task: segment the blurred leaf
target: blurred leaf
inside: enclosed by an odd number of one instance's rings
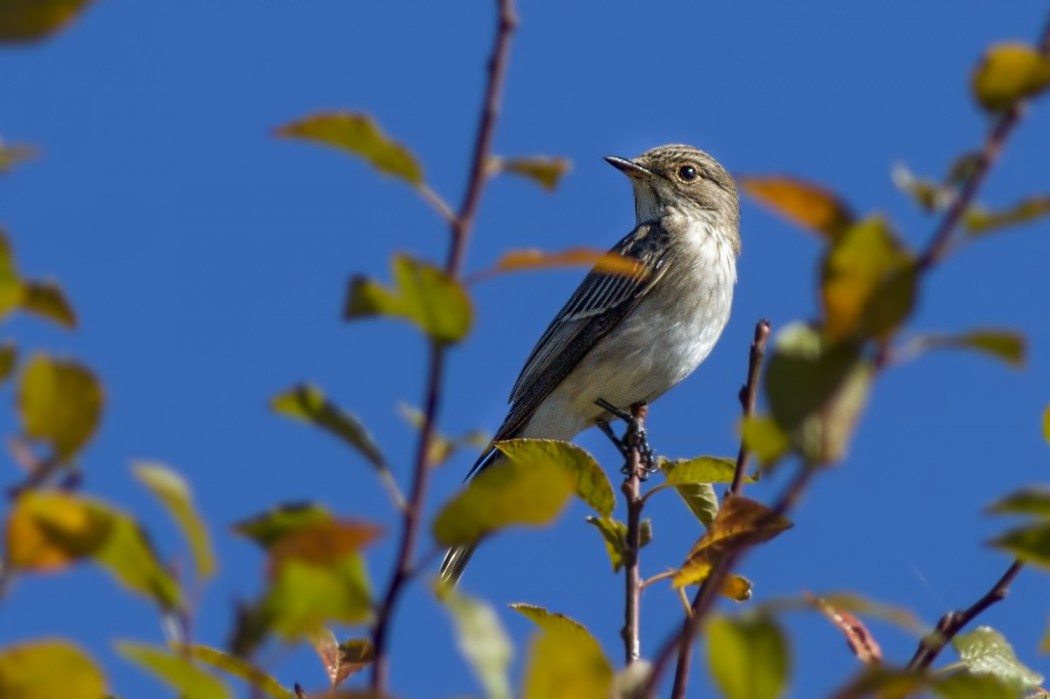
[[[499,442],[494,445],[508,460],[529,468],[538,463],[553,463],[561,467],[572,480],[574,490],[578,498],[602,516],[610,516],[615,508],[615,495],[611,485],[604,471],[590,454],[576,445],[562,441],[542,439],[513,439]]]
[[[742,602],[750,600],[753,595],[753,583],[748,579],[742,576],[730,573],[727,577],[720,592],[724,596],[738,602]]]
[[[1031,515],[1050,518],[1050,487],[1040,485],[1024,488],[1014,492],[999,500],[987,508],[987,512],[993,514],[1012,514]]]
[[[528,156],[508,158],[492,157],[489,161],[490,171],[494,174],[502,172],[518,175],[531,180],[539,185],[547,191],[554,191],[562,177],[567,173],[571,166],[570,162],[567,158],[540,156]]]
[[[1020,225],[1050,214],[1050,196],[1045,195],[1028,198],[1003,211],[993,212],[972,206],[966,210],[963,220],[965,231],[968,235],[976,237],[1010,226]]]
[[[573,490],[574,482],[565,468],[551,461],[538,461],[532,464],[501,460],[479,473],[457,494],[440,509],[432,524],[433,533],[439,543],[446,546],[473,544],[488,534],[513,525],[541,526],[550,523],[560,514]]]
[[[0,384],[6,381],[12,374],[17,363],[18,355],[18,348],[13,342],[5,341],[0,344]]]
[[[279,568],[289,561],[296,560],[320,566],[338,563],[349,554],[357,553],[380,537],[383,528],[366,522],[347,519],[331,519],[306,524],[284,534],[269,548],[272,568]]]
[[[106,682],[100,670],[89,656],[77,646],[68,641],[60,639],[48,639],[21,643],[0,648],[0,695],[6,699],[98,699],[106,693]]]
[[[91,438],[97,426],[103,408],[103,394],[101,386],[90,369],[74,361],[54,359],[42,354],[36,354],[29,359],[23,368],[18,387],[19,412],[25,436],[31,439],[45,441],[51,444],[58,459],[67,461]]]
[[[4,230],[0,227],[0,318],[4,317],[20,305],[24,293],[23,286],[19,276],[11,245]]]
[[[795,446],[811,464],[827,464],[841,459],[846,450],[858,417],[866,402],[875,370],[870,360],[863,358],[857,345],[846,343],[830,346],[814,328],[801,324],[793,324],[785,328],[778,337],[766,371],[765,386],[771,413],[782,430],[789,434]]]
[[[180,644],[172,644],[173,649],[239,679],[264,693],[273,699],[295,699],[295,693],[283,687],[273,678],[242,659],[217,649],[202,645]]]
[[[781,630],[772,618],[765,616],[748,615],[737,619],[720,616],[711,618],[706,628],[708,657],[714,678],[726,699],[776,699],[784,694],[790,674],[790,650]]]
[[[611,517],[601,517],[587,516],[586,521],[594,526],[602,536],[615,574],[623,567],[623,559],[626,546],[626,535],[627,529],[626,524]]]
[[[1027,562],[1044,567],[1050,567],[1050,522],[1044,522],[1035,525],[1016,528],[1011,530],[989,542],[992,546],[1008,552],[1017,557]]]
[[[424,179],[422,169],[412,152],[403,145],[387,137],[369,115],[355,112],[332,112],[315,114],[277,128],[275,135],[283,137],[300,138],[342,150],[363,159],[380,172],[402,179],[413,185],[421,185]]]
[[[805,607],[812,608],[814,599],[819,599],[841,611],[845,610],[857,615],[868,616],[894,625],[915,635],[921,635],[928,627],[922,622],[909,610],[884,604],[856,595],[845,593],[827,593],[816,596],[804,592]]]
[[[1019,333],[1005,330],[979,329],[958,335],[931,335],[918,337],[915,341],[920,348],[935,348],[944,347],[976,350],[1000,359],[1017,368],[1023,367],[1026,359],[1026,338]]]
[[[957,671],[936,679],[932,684],[932,692],[942,699],[1016,699],[1020,696],[1019,692],[993,675],[981,674],[974,674],[964,671]],[[1034,696],[1027,699],[1035,699]]]
[[[634,278],[644,277],[647,273],[646,268],[635,260],[616,253],[598,249],[576,247],[557,252],[547,252],[535,249],[514,250],[506,253],[492,266],[472,276],[470,281],[477,281],[508,272],[537,270],[576,266],[586,266],[603,273],[619,275]]]
[[[986,111],[997,111],[1005,109],[1022,99],[1036,95],[1050,86],[1050,61],[1031,46],[1019,43],[1002,43],[991,47],[982,58],[972,77],[972,89],[976,100]]]
[[[196,666],[191,659],[171,652],[167,649],[131,642],[118,642],[116,646],[119,654],[148,670],[178,692],[180,696],[186,699],[219,699],[232,696],[223,682],[206,671]]]
[[[188,485],[181,475],[164,465],[158,463],[140,462],[134,465],[135,475],[161,502],[175,521],[189,544],[194,560],[197,578],[204,579],[211,577],[216,570],[216,563],[207,529],[201,516],[194,506],[192,494]]]
[[[762,503],[740,496],[726,497],[711,526],[695,544],[685,562],[673,577],[673,584],[676,588],[691,584],[697,584],[706,579],[712,567],[725,553],[739,546],[759,544],[771,540],[793,525],[788,519],[777,515]]]
[[[848,205],[835,193],[817,184],[787,176],[746,176],[736,178],[743,190],[761,204],[800,226],[817,233],[830,240],[834,239],[853,224],[854,216]]]
[[[0,42],[22,42],[39,40],[64,27],[87,6],[89,0],[4,0],[0,5]]]
[[[1042,418],[1042,433],[1045,440],[1050,444],[1050,404],[1044,410]]]
[[[17,165],[23,162],[33,159],[36,155],[36,149],[31,146],[23,144],[17,144],[5,145],[0,139],[0,174],[7,174]],[[3,22],[2,16],[3,10],[0,8],[0,22]]]
[[[472,308],[470,299],[459,282],[434,265],[403,255],[395,255],[393,259],[394,288],[388,288],[373,280],[358,276],[351,279],[344,315],[347,320],[378,315],[399,318],[414,324],[435,342],[446,344],[459,342],[468,334],[472,321]]]
[[[844,636],[850,649],[861,662],[868,664],[876,664],[881,663],[883,658],[881,648],[871,633],[863,622],[847,610],[839,607],[831,600],[806,593],[806,597]]]
[[[957,635],[952,641],[952,645],[959,654],[962,661],[972,674],[988,674],[993,675],[1019,689],[1030,689],[1039,685],[1043,680],[1043,676],[1031,670],[1018,660],[1009,642],[1000,633],[988,626],[981,626],[970,632]]]
[[[479,430],[473,430],[455,437],[450,437],[441,433],[437,430],[433,430],[430,442],[427,463],[432,466],[438,466],[443,464],[456,453],[465,447],[471,447],[477,449],[483,449],[488,446],[490,439],[485,433]],[[403,418],[412,426],[418,430],[422,429],[426,417],[417,409],[401,402],[398,407]]]
[[[332,521],[332,516],[323,506],[313,503],[297,503],[293,504],[280,504],[261,514],[233,525],[233,531],[253,540],[265,549],[269,549],[284,536],[311,525]]]
[[[956,199],[958,192],[951,184],[943,184],[929,179],[918,177],[904,164],[897,164],[892,169],[891,178],[895,186],[914,200],[921,210],[927,213],[933,213],[946,208]]]
[[[21,305],[24,310],[54,322],[59,325],[68,329],[74,329],[77,324],[77,319],[74,311],[63,291],[56,283],[51,281],[37,282],[24,282],[24,294]]]
[[[862,670],[856,674],[852,680],[834,694],[834,699],[861,699],[865,697],[878,697],[878,699],[906,699],[919,690],[927,687],[930,683],[928,676],[921,673],[890,667],[880,664],[864,665]]]
[[[455,634],[459,650],[469,663],[489,699],[510,699],[513,695],[509,682],[508,673],[513,654],[512,643],[493,608],[480,600],[464,596],[452,586],[440,589],[439,598],[449,611],[455,628]]]
[[[977,170],[984,157],[983,152],[979,150],[968,151],[963,153],[954,160],[948,170],[945,180],[947,185],[955,187],[960,186],[967,182]]]
[[[568,617],[550,612],[540,607],[524,604],[511,604],[511,608],[526,616],[540,627],[541,631],[533,640],[526,666],[522,695],[524,699],[608,699],[614,678],[613,669],[598,643],[585,627]]]
[[[176,609],[181,601],[177,582],[160,561],[148,538],[136,521],[126,514],[106,504],[68,493],[55,491],[29,491],[20,496],[9,513],[5,532],[6,562],[13,570],[34,571],[48,571],[61,569],[89,556],[109,571],[124,586],[158,602],[164,610]]]
[[[790,438],[782,430],[775,419],[767,415],[753,415],[745,417],[742,421],[740,429],[742,439],[746,447],[758,460],[764,468],[770,468],[791,449]]]
[[[917,274],[911,253],[903,247],[885,221],[877,216],[862,221],[844,231],[829,248],[822,264],[821,277],[821,293],[825,316],[825,331],[832,340],[840,340],[857,336],[864,338],[882,338],[891,334],[911,314],[917,294]]]
[[[374,658],[374,647],[369,639],[351,639],[340,645],[331,630],[325,629],[316,634],[310,639],[313,646],[324,666],[329,678],[331,687],[336,688],[352,674],[361,670],[373,662]]]

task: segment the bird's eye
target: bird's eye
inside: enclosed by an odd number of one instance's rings
[[[698,173],[695,167],[691,165],[683,165],[678,170],[678,175],[681,180],[687,182],[691,182],[697,179]]]

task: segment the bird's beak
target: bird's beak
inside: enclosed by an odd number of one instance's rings
[[[616,156],[608,156],[604,159],[609,163],[633,179],[650,178],[653,173],[648,169],[629,159]]]

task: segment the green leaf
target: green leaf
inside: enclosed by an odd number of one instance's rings
[[[603,538],[605,545],[614,573],[618,572],[622,568],[624,555],[626,547],[626,539],[627,529],[626,524],[611,517],[601,517],[587,516],[586,521],[594,526],[599,532]]]
[[[0,318],[4,317],[20,305],[24,294],[24,289],[18,273],[17,267],[11,246],[4,230],[0,227]]]
[[[540,526],[548,524],[560,514],[573,490],[574,484],[566,469],[551,461],[539,461],[532,464],[501,460],[483,470],[463,489],[441,508],[432,525],[434,536],[440,544],[447,546],[472,544],[489,534],[512,525]]]
[[[312,503],[291,503],[278,505],[261,514],[234,524],[232,528],[234,532],[251,539],[268,551],[282,537],[311,525],[332,521],[332,516],[323,506]]]
[[[76,314],[61,288],[55,282],[49,281],[40,282],[30,281],[24,283],[23,297],[21,303],[23,310],[37,315],[67,329],[75,329],[77,325]]]
[[[5,341],[0,344],[0,384],[6,381],[11,375],[16,367],[18,356],[18,348],[13,342]]]
[[[106,693],[106,680],[90,656],[69,641],[48,639],[21,643],[0,648],[0,696],[10,699],[98,699]]]
[[[768,469],[775,465],[791,448],[790,438],[782,430],[775,419],[767,415],[753,415],[744,417],[740,426],[741,437],[748,451],[752,453],[763,467]]]
[[[972,77],[972,89],[976,100],[987,111],[999,111],[1010,107],[1020,100],[1037,95],[1050,85],[1050,61],[1033,47],[1019,43],[1003,43],[991,47],[982,58]]]
[[[138,643],[126,642],[117,642],[117,650],[121,655],[147,670],[178,691],[180,697],[187,699],[219,699],[232,696],[223,682],[206,671],[196,666],[191,659],[173,653],[167,649]]]
[[[963,220],[966,233],[971,236],[976,237],[1008,227],[1028,223],[1036,219],[1050,214],[1050,196],[1044,195],[1025,199],[1006,210],[996,212],[992,212],[973,206],[966,210]]]
[[[159,463],[139,462],[134,465],[135,476],[158,498],[174,520],[189,544],[194,559],[196,574],[199,579],[208,579],[215,573],[216,563],[207,529],[202,518],[194,506],[192,494],[188,485],[181,475],[168,467]]]
[[[925,688],[930,684],[930,678],[925,674],[886,666],[879,664],[871,664],[865,666],[843,687],[834,694],[835,699],[859,699],[871,697],[882,699],[904,699]]]
[[[508,673],[513,654],[512,643],[493,608],[480,600],[464,596],[451,586],[439,590],[439,599],[449,611],[452,619],[459,650],[469,663],[489,699],[510,699],[513,695],[509,682]]]
[[[1042,433],[1045,440],[1050,444],[1050,404],[1044,410],[1042,418]]]
[[[104,400],[101,386],[91,370],[77,362],[50,358],[42,354],[36,354],[28,360],[21,374],[18,390],[18,406],[24,433],[27,438],[48,442],[53,448],[57,459],[65,461],[75,455],[92,437],[101,415]]]
[[[1044,567],[1050,567],[1050,522],[1043,522],[1035,525],[1020,527],[1009,531],[989,542],[993,546],[1009,553],[1027,562]]]
[[[973,674],[988,674],[993,675],[1017,688],[1030,689],[1039,685],[1043,680],[1043,676],[1031,670],[1018,660],[1010,644],[1000,633],[988,626],[981,626],[970,632],[957,635],[952,641],[952,645],[959,654],[962,661]]]
[[[0,5],[0,42],[25,42],[39,40],[64,27],[86,7],[90,0],[4,0]]]
[[[602,516],[610,516],[615,508],[615,493],[604,471],[590,454],[578,446],[564,441],[541,439],[511,439],[494,445],[508,460],[529,468],[538,463],[553,463],[561,467],[572,480],[576,496]]]
[[[987,512],[993,514],[1012,514],[1031,515],[1050,518],[1050,487],[1044,486],[1032,486],[1014,492],[999,500],[988,507]]]
[[[613,681],[613,669],[598,643],[585,627],[568,617],[550,612],[540,607],[518,603],[509,606],[540,626],[541,633],[533,639],[525,671],[522,699],[609,699]]]
[[[1023,367],[1026,359],[1026,338],[1022,335],[1012,331],[988,329],[979,329],[958,335],[933,335],[917,337],[915,341],[920,348],[954,348],[975,350],[1000,359],[1017,368]]]
[[[942,699],[1017,699],[1020,695],[1017,690],[993,675],[983,674],[975,674],[965,671],[957,671],[935,680],[932,686],[932,692]]]
[[[245,682],[252,687],[257,689],[273,699],[296,699],[294,692],[283,687],[274,678],[259,670],[246,661],[223,651],[203,645],[179,644],[172,644],[175,650],[192,658],[224,672]]]
[[[789,435],[794,446],[811,464],[827,464],[841,459],[846,451],[855,424],[867,400],[874,374],[872,362],[862,356],[859,346],[851,343],[832,345],[810,326],[794,323],[780,333],[767,366],[765,384],[768,401],[772,415],[781,429]]]
[[[533,181],[548,191],[554,191],[562,177],[567,173],[571,166],[570,162],[567,158],[540,156],[505,158],[494,157],[489,159],[489,168],[492,173],[504,172],[521,176]]]
[[[717,514],[719,503],[714,487],[708,482],[684,482],[674,486],[677,493],[697,519],[702,523],[704,527],[709,527]],[[662,463],[661,469],[665,468]]]
[[[424,182],[423,171],[416,158],[408,148],[386,136],[369,115],[355,112],[331,112],[315,114],[285,125],[276,130],[276,136],[300,138],[341,150],[363,159],[380,172],[399,178],[417,186]]]
[[[845,230],[828,249],[821,268],[821,294],[825,317],[824,329],[829,338],[836,341],[851,338],[885,338],[892,334],[909,316],[914,306],[917,293],[917,273],[912,255],[900,242],[885,220],[879,217],[870,217]]]
[[[7,174],[17,165],[23,162],[33,159],[36,155],[36,149],[31,146],[23,144],[17,144],[5,145],[0,139],[0,174]]]
[[[790,662],[789,648],[781,630],[771,617],[748,615],[737,619],[720,616],[713,617],[707,624],[707,650],[712,673],[724,696],[730,699],[775,699],[785,693],[790,674]]]
[[[746,176],[736,178],[742,190],[761,204],[796,224],[819,234],[826,239],[833,240],[853,224],[854,215],[847,203],[840,197],[823,186],[794,177],[774,175],[770,176]]]
[[[54,491],[31,491],[22,495],[9,513],[5,534],[7,563],[13,570],[36,571],[60,570],[87,557],[92,558],[126,587],[157,602],[164,610],[178,609],[180,603],[180,594],[177,582],[159,559],[148,537],[135,520],[110,505],[69,493]]]
[[[456,343],[465,338],[471,327],[473,313],[470,299],[462,285],[443,270],[427,262],[419,261],[405,255],[396,255],[393,259],[393,288],[388,288],[373,280],[359,276],[351,279],[343,318],[350,320],[361,317],[385,316],[407,320],[436,342],[446,344]]]

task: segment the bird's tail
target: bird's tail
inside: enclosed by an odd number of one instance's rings
[[[446,553],[441,565],[439,573],[442,583],[452,587],[456,585],[463,574],[472,556],[476,549],[476,545],[465,545],[450,548]]]

